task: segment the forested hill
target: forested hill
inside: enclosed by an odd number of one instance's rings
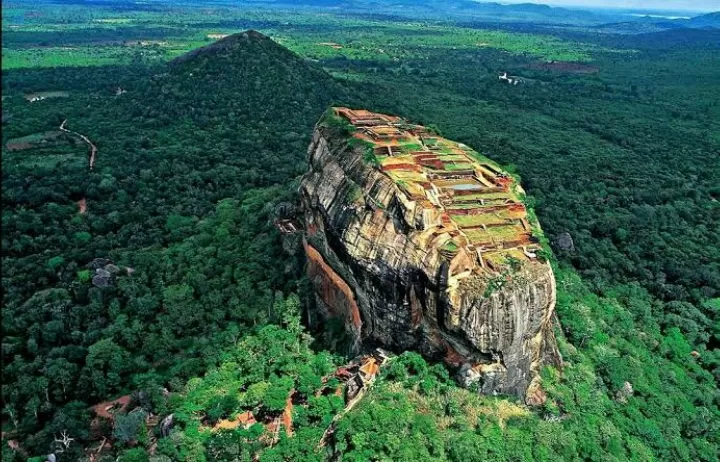
[[[160,109],[168,116],[183,116],[189,111],[190,117],[204,126],[213,117],[229,118],[249,126],[263,126],[268,123],[286,127],[274,133],[279,140],[312,124],[318,108],[336,98],[344,98],[345,94],[336,81],[321,68],[303,60],[293,53],[255,30],[226,37],[212,44],[192,51],[172,61],[169,65],[169,74],[156,76],[150,92],[160,91],[163,96]],[[293,126],[283,122],[287,117],[296,122],[295,117],[301,117],[303,122]],[[215,107],[229,110],[224,112]]]
[[[130,96],[132,109],[143,124],[154,126],[193,123],[203,141],[210,134],[217,136],[213,149],[224,148],[224,153],[252,173],[252,181],[257,185],[283,181],[303,172],[305,148],[297,149],[299,139],[307,140],[308,131],[323,108],[333,101],[347,100],[349,92],[321,68],[306,61],[258,32],[250,31],[230,36],[180,57],[169,63],[165,71],[154,74],[149,83]],[[245,143],[258,150],[254,156],[231,156]],[[146,100],[151,102],[140,114],[138,110]]]
[[[305,170],[305,153],[314,122],[330,104],[349,103],[346,90],[318,68],[255,32],[225,38],[220,51],[212,46],[160,67],[94,68],[13,72],[3,76],[3,112],[11,116],[3,124],[3,348],[3,407],[21,447],[33,455],[51,452],[53,436],[66,428],[81,445],[90,438],[90,406],[134,390],[179,389],[187,378],[202,374],[248,328],[278,320],[272,308],[277,291],[296,290],[297,268],[282,253],[279,238],[269,222],[274,207],[294,191],[293,178]],[[88,170],[86,144],[70,135],[20,151],[6,150],[8,140],[32,134],[56,131],[65,118],[69,128],[88,137],[99,148],[93,171]],[[20,92],[51,88],[68,89],[70,96],[28,105]],[[63,460],[78,460],[66,452]],[[103,278],[93,279],[99,269]]]

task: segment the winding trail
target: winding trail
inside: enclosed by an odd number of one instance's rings
[[[92,172],[95,160],[97,152],[97,148],[88,137],[77,132],[70,130],[66,128],[67,120],[66,118],[62,123],[59,128],[62,131],[79,137],[88,145],[90,150],[89,168]]]
[[[67,120],[68,119],[64,119],[59,128],[63,132],[76,136],[80,138],[88,145],[89,149],[89,170],[92,171],[94,167],[94,164],[97,152],[97,148],[88,137],[77,132],[70,130],[66,128]],[[85,197],[82,197],[77,203],[79,210],[79,214],[85,214],[87,211],[87,205]]]

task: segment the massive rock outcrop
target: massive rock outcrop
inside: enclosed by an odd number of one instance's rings
[[[468,385],[476,381],[483,392],[522,395],[530,402],[543,401],[538,375],[541,364],[557,364],[560,360],[552,330],[556,288],[552,271],[537,240],[542,231],[521,202],[523,194],[518,182],[493,162],[464,145],[447,140],[422,127],[392,116],[334,107],[318,122],[309,151],[310,170],[303,178],[300,189],[303,210],[308,271],[316,289],[318,304],[323,316],[342,318],[358,350],[365,344],[378,344],[397,351],[415,350],[432,359],[441,359],[456,369],[460,382]]]

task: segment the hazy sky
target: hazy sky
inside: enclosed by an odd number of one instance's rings
[[[716,11],[720,10],[720,0],[500,0],[500,3],[523,3],[529,1],[533,3],[543,3],[558,6],[574,6],[597,7],[647,9],[687,10],[698,11]]]

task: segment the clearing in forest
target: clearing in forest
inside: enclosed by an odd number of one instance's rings
[[[56,145],[66,141],[62,131],[46,131],[8,140],[5,147],[10,151],[20,151],[40,147],[46,147],[52,145]]]
[[[69,97],[69,93],[65,91],[47,91],[43,92],[37,92],[25,94],[24,97],[27,101],[31,102],[35,102],[51,98],[65,98]]]

